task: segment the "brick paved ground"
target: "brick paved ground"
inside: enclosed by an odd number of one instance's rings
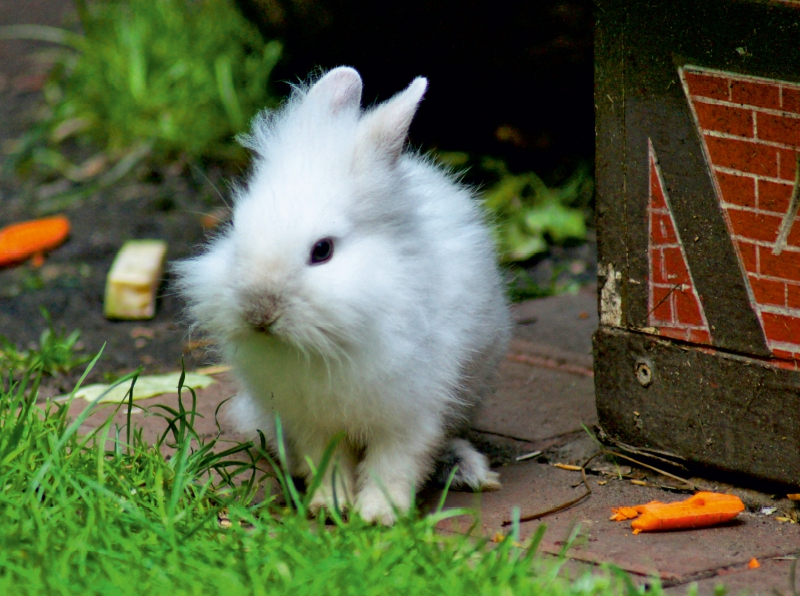
[[[468,507],[480,510],[481,522],[474,531],[489,536],[508,530],[501,524],[511,518],[513,507],[519,507],[522,515],[545,510],[572,499],[584,492],[579,473],[555,468],[552,463],[581,463],[598,448],[583,429],[596,422],[591,367],[591,334],[597,323],[594,292],[584,291],[575,296],[563,296],[528,302],[514,308],[519,322],[508,358],[502,365],[502,383],[496,395],[490,399],[475,422],[476,440],[498,460],[511,462],[499,469],[504,486],[500,492],[481,494],[454,492],[448,496],[445,507]],[[573,572],[602,563],[612,563],[632,573],[641,584],[657,575],[672,593],[684,593],[690,583],[697,582],[701,594],[713,594],[716,584],[727,585],[731,593],[772,594],[775,588],[788,595],[790,559],[800,546],[800,525],[775,520],[779,513],[761,515],[760,506],[792,507],[792,503],[750,490],[735,489],[702,479],[711,489],[736,491],[750,507],[734,522],[722,527],[689,531],[633,535],[627,522],[609,522],[610,507],[659,500],[679,500],[686,496],[656,487],[673,482],[622,466],[625,478],[595,473],[588,475],[593,494],[579,505],[540,520],[522,524],[522,538],[530,536],[542,522],[549,527],[541,550],[556,555],[575,526],[580,524],[580,536],[567,555],[574,561]],[[218,375],[219,383],[199,392],[199,411],[205,416],[197,427],[208,437],[217,433],[212,414],[220,402],[235,393],[235,387],[227,375]],[[164,428],[161,420],[142,411],[135,415],[151,441]],[[440,525],[443,532],[466,531],[470,523],[454,519]],[[157,403],[175,405],[175,395],[138,402],[145,408]],[[542,449],[542,458],[514,463],[514,456]],[[100,423],[106,416],[101,412],[87,420],[87,427]],[[755,556],[763,566],[748,570],[747,563]],[[425,491],[430,502],[437,502],[437,494]],[[224,436],[241,439],[228,431],[223,421]],[[651,486],[632,484],[631,477]]]

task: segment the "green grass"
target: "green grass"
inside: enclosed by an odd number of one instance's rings
[[[176,411],[161,407],[150,412],[164,417],[166,431],[155,445],[147,444],[129,421],[120,428],[110,421],[85,437],[77,432],[91,408],[70,422],[67,403],[35,404],[37,381],[28,375],[18,384],[8,382],[0,392],[0,594],[356,594],[360,595],[467,594],[607,595],[640,593],[621,572],[584,573],[570,580],[563,575],[564,558],[544,557],[535,551],[542,532],[524,545],[517,543],[518,526],[497,546],[481,539],[436,534],[435,524],[451,513],[415,514],[389,528],[369,526],[358,520],[344,521],[334,513],[331,520],[309,519],[305,512],[307,500],[274,462],[256,459],[261,446],[199,439],[192,428],[197,416],[193,407],[184,408],[184,401],[195,401],[187,392]],[[266,473],[279,478],[285,498],[255,498]],[[162,455],[168,446],[172,456]],[[650,593],[661,594],[657,586]]]
[[[18,349],[15,343],[0,333],[0,377],[6,376],[10,373],[22,374],[29,370],[40,369],[42,374],[52,376],[66,373],[90,360],[92,356],[78,355],[80,331],[75,330],[68,334],[65,329],[58,330],[53,323],[49,312],[41,307],[41,312],[47,323],[47,327],[40,335],[39,344],[28,349]]]
[[[279,41],[265,42],[254,26],[239,13],[232,0],[75,0],[83,34],[42,26],[17,26],[0,29],[0,39],[14,37],[39,39],[58,43],[65,48],[44,89],[47,112],[40,124],[18,143],[18,149],[6,165],[65,177],[78,184],[88,181],[113,183],[143,159],[165,164],[180,159],[204,159],[243,164],[246,152],[234,142],[233,136],[246,130],[251,117],[260,109],[277,105],[269,89],[269,77],[282,52]],[[70,138],[92,154],[80,163],[72,163],[61,149]]]

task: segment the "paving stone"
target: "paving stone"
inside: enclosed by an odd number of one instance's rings
[[[545,368],[532,366],[507,360],[500,366],[501,381],[498,391],[492,396],[487,398],[473,425],[476,430],[514,438],[538,445],[549,439],[581,430],[582,425],[590,426],[596,423],[597,417],[594,399],[594,383],[591,377]]]
[[[720,569],[744,565],[754,556],[760,560],[793,553],[800,543],[800,525],[781,523],[772,518],[745,512],[734,521],[724,526],[694,530],[633,535],[628,522],[610,522],[611,507],[643,503],[653,500],[681,500],[684,495],[672,495],[658,489],[638,486],[622,480],[608,480],[606,486],[597,485],[598,477],[589,477],[593,492],[587,500],[565,511],[548,516],[542,520],[523,523],[521,536],[524,540],[533,533],[541,522],[549,527],[541,548],[545,552],[558,553],[573,529],[580,524],[580,536],[569,553],[570,558],[593,563],[613,563],[630,572],[644,576],[657,575],[664,581],[675,582],[685,581],[702,574],[711,574]],[[498,492],[478,494],[450,492],[445,507],[474,507],[480,511],[480,523],[475,530],[491,537],[498,531],[508,532],[501,523],[511,518],[512,509],[517,505],[523,515],[543,511],[575,498],[584,491],[579,474],[536,463],[522,463],[499,469],[504,488]],[[448,531],[466,531],[469,520],[446,520],[440,527]]]
[[[697,596],[714,596],[719,587],[723,586],[727,594],[735,595],[744,594],[751,596],[776,596],[776,591],[787,596],[793,594],[790,584],[790,572],[793,561],[789,560],[781,560],[768,559],[759,561],[761,567],[754,569],[749,569],[745,564],[721,570],[713,576],[684,584],[673,585],[665,590],[666,595],[684,595],[691,584],[697,584]]]
[[[490,433],[479,432],[474,430],[469,433],[467,438],[483,453],[489,458],[491,466],[496,467],[517,461],[517,457],[528,455],[535,452],[542,452],[541,444],[537,445],[526,441],[521,441]]]
[[[598,326],[597,301],[595,287],[584,287],[574,295],[562,295],[523,302],[512,307],[512,313],[517,326],[514,330],[514,337],[527,340],[535,344],[545,345],[562,350],[584,355],[590,355],[592,351],[591,337]]]

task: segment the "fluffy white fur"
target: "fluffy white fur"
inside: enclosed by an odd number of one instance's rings
[[[428,82],[417,77],[405,91],[367,111],[360,110],[361,80],[357,71],[343,66],[327,73],[312,85],[295,89],[285,108],[256,117],[251,135],[243,140],[258,155],[250,181],[235,199],[232,226],[215,239],[203,255],[177,264],[180,286],[197,327],[213,337],[244,388],[236,399],[234,415],[241,431],[262,430],[275,447],[275,414],[281,417],[294,474],[311,474],[306,457],[316,464],[335,433],[346,433],[335,455],[337,486],[332,486],[331,467],[312,504],[314,508],[330,506],[334,489],[339,503],[349,503],[367,520],[391,524],[397,512],[409,509],[415,491],[431,473],[435,459],[444,453],[455,454],[460,469],[455,482],[476,490],[498,488],[498,475],[490,471],[485,457],[456,435],[467,427],[473,410],[488,389],[507,342],[509,318],[489,231],[473,193],[428,159],[403,151],[408,129]],[[326,263],[310,264],[311,248],[322,238],[333,238],[334,254]]]

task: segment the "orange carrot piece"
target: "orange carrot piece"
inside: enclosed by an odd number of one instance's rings
[[[646,504],[629,507],[612,508],[612,521],[623,521],[627,519],[635,519],[631,523],[634,535],[644,531],[652,531],[704,527],[723,523],[733,518],[745,508],[738,496],[707,492],[699,492],[684,501],[669,503],[653,501]]]
[[[0,266],[11,265],[25,260],[36,254],[52,250],[64,242],[70,233],[70,225],[68,219],[63,216],[55,216],[10,225],[0,229]]]
[[[644,508],[650,505],[663,505],[663,503],[656,501],[652,501],[646,504],[627,507],[612,508],[612,512],[613,514],[610,519],[612,521],[622,521],[636,518],[639,514],[644,512]]]
[[[761,566],[757,559],[756,558],[752,558],[749,562],[748,564],[748,568],[751,569],[755,569],[760,567]]]
[[[624,521],[624,520],[636,518],[639,514],[635,507],[621,507],[617,508],[612,508],[613,516],[609,519],[612,521]]]
[[[720,524],[731,520],[744,510],[744,506],[741,500],[733,495],[705,492],[699,492],[686,500],[667,504],[654,502],[641,506],[641,516],[631,522],[631,526],[634,530],[645,531],[653,531],[705,527]]]

